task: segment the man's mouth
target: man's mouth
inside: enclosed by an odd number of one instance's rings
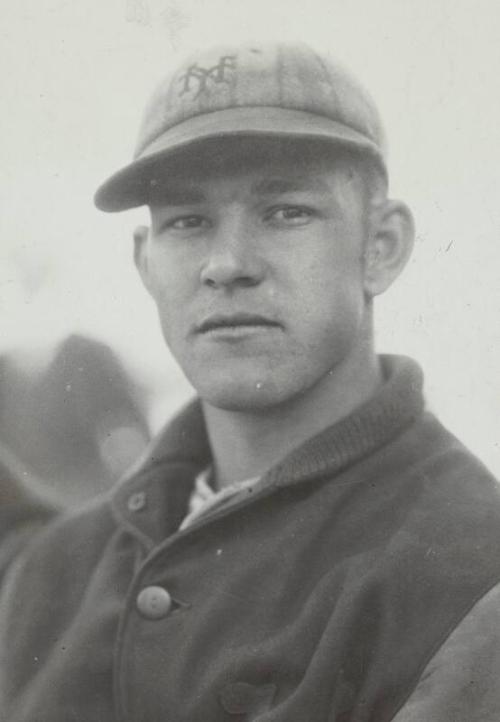
[[[215,314],[202,321],[196,328],[196,332],[202,334],[220,330],[227,330],[228,331],[267,327],[281,328],[281,324],[274,320],[267,317],[255,314],[241,313],[234,314]]]

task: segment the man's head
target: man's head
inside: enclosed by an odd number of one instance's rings
[[[401,270],[410,252],[413,233],[411,217],[405,205],[388,199],[381,125],[375,109],[365,92],[341,69],[302,47],[213,51],[185,65],[156,95],[147,113],[135,161],[104,184],[95,198],[99,206],[111,211],[147,202],[151,211],[151,228],[140,227],[135,234],[135,258],[143,281],[156,302],[166,341],[186,374],[203,399],[214,406],[235,410],[257,410],[279,405],[336,380],[353,381],[372,353],[372,297],[384,291]]]

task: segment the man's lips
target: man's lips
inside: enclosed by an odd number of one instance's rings
[[[215,314],[208,317],[196,326],[196,332],[201,334],[216,330],[244,328],[245,327],[281,327],[280,323],[268,317],[256,314],[242,313],[237,313],[233,314]]]

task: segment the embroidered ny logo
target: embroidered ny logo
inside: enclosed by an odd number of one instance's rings
[[[217,84],[229,81],[225,74],[227,71],[236,69],[236,56],[232,55],[222,56],[217,64],[209,68],[203,68],[196,64],[191,65],[183,75],[179,78],[179,82],[185,83],[180,93],[181,96],[192,90],[191,82],[198,82],[198,89],[194,99],[207,89],[207,84],[209,79]]]

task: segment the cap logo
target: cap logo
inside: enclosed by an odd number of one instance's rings
[[[202,67],[195,63],[189,66],[186,72],[180,77],[178,82],[183,83],[183,86],[179,94],[181,96],[190,91],[197,89],[194,99],[198,98],[201,93],[206,91],[209,80],[215,84],[226,83],[230,83],[225,73],[236,69],[236,55],[225,55],[220,57],[217,64],[209,68]],[[192,83],[198,84],[193,88]]]

